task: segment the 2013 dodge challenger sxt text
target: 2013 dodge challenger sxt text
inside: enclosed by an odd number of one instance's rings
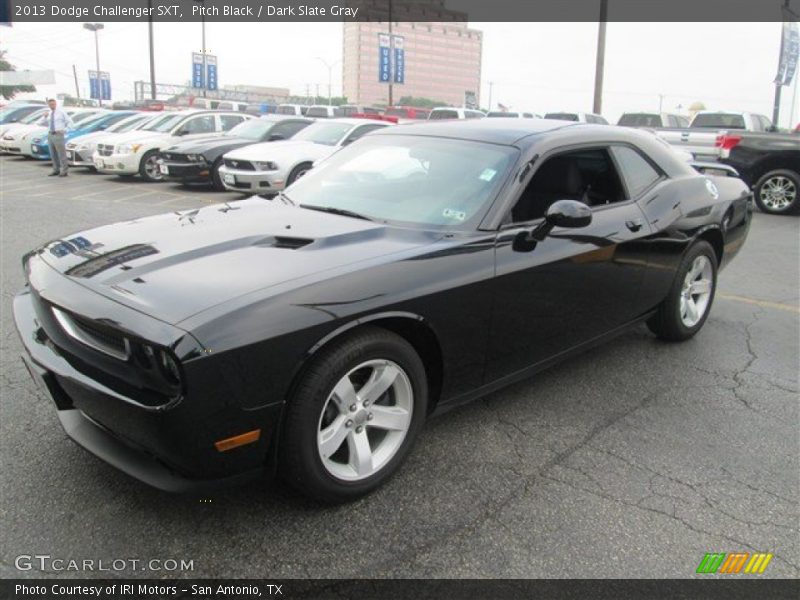
[[[629,129],[541,120],[489,120],[400,126],[374,132],[331,156],[273,200],[259,198],[110,225],[52,241],[23,257],[27,288],[14,299],[15,321],[25,347],[27,368],[53,399],[64,430],[81,446],[134,477],[164,490],[191,490],[275,473],[304,493],[330,502],[351,499],[374,489],[398,470],[427,416],[512,383],[643,320],[663,340],[685,340],[700,331],[712,307],[718,272],[741,248],[750,224],[752,194],[737,177],[703,177],[654,135]]]

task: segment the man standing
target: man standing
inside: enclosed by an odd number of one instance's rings
[[[50,111],[48,119],[48,143],[53,169],[50,176],[56,176],[67,177],[68,165],[66,153],[65,136],[67,129],[73,128],[74,124],[69,115],[64,111],[57,107],[57,103],[55,99],[49,99],[48,104]]]

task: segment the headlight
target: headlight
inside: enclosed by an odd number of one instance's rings
[[[273,171],[278,170],[278,165],[270,160],[265,162],[253,162],[255,170],[262,171]]]
[[[42,138],[38,137],[32,140],[32,143],[36,144],[40,144],[42,142]]]
[[[204,156],[203,155],[193,154],[189,154],[188,153],[187,158],[190,162],[194,162],[205,163],[207,162]]]
[[[84,151],[90,151],[90,152],[94,150],[96,146],[96,142],[86,142],[77,145],[77,150]]]
[[[116,146],[115,151],[116,154],[132,154],[137,152],[141,148],[142,144],[122,144]]]
[[[181,370],[177,360],[170,350],[150,345],[146,343],[133,343],[133,354],[136,363],[145,370],[154,374],[158,374],[161,380],[167,383],[170,388],[175,388],[180,386],[182,381]]]

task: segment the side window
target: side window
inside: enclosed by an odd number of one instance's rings
[[[677,128],[680,126],[677,118],[676,117],[672,115],[668,115],[667,118],[667,126],[671,128]]]
[[[525,222],[542,218],[550,205],[559,200],[569,199],[583,202],[590,206],[600,206],[621,201],[626,199],[621,182],[608,150],[604,148],[588,148],[556,155],[548,159],[537,169],[511,212],[511,218],[514,223]]]
[[[353,142],[371,131],[385,127],[384,125],[365,125],[357,128],[342,142],[342,146],[347,145]]]
[[[622,176],[625,181],[631,199],[637,198],[657,181],[661,178],[661,174],[638,152],[629,147],[623,146],[615,146],[613,149],[614,155],[619,165]]]
[[[302,129],[308,125],[302,122],[288,122],[286,123],[279,123],[272,128],[270,132],[271,135],[280,135],[284,139],[289,139]]]
[[[181,130],[186,132],[186,134],[192,134],[213,133],[215,130],[215,120],[214,115],[203,115],[188,120],[181,128]]]
[[[689,119],[685,117],[679,116],[677,117],[678,121],[678,126],[681,128],[688,128],[690,124]]]
[[[244,121],[244,117],[235,115],[222,115],[220,116],[222,131],[229,131],[230,129]]]
[[[468,111],[465,111],[465,118],[468,119],[476,119],[483,118],[484,115],[479,112],[470,110],[466,110]]]

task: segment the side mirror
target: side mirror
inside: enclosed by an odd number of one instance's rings
[[[532,251],[538,243],[544,240],[553,228],[557,227],[568,228],[580,228],[588,226],[592,220],[591,209],[584,203],[574,200],[560,200],[555,202],[546,210],[543,222],[530,232],[523,231],[518,234],[512,243],[512,247],[515,251],[524,252]]]
[[[578,228],[586,227],[591,223],[592,217],[591,209],[585,203],[574,200],[560,200],[552,204],[547,210],[545,214],[545,222],[551,225],[551,227]]]
[[[268,141],[281,141],[286,139],[285,136],[279,133],[275,133],[270,135]]]
[[[182,128],[175,132],[175,135],[181,137],[179,136],[184,136],[188,134],[190,132],[187,130]]]

